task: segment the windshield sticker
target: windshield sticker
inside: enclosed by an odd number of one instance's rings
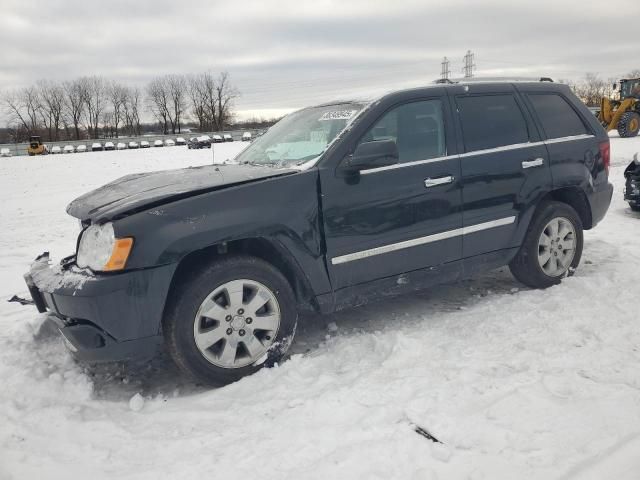
[[[347,120],[353,117],[358,110],[339,110],[337,111],[329,111],[324,113],[319,119],[319,121],[344,120]]]

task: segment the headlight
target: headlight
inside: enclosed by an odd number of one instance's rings
[[[133,238],[116,239],[112,223],[106,223],[102,225],[91,225],[83,232],[79,244],[76,258],[76,262],[79,267],[83,268],[87,267],[95,271],[109,271],[120,270],[124,268],[133,243]]]

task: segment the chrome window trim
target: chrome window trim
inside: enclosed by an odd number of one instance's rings
[[[361,175],[365,175],[379,172],[412,166],[433,163],[447,160],[457,158],[457,155],[451,155],[447,156],[437,157],[409,162],[405,163],[400,163],[383,167],[379,167],[360,171]]]
[[[514,144],[487,149],[471,151],[455,155],[449,155],[420,160],[404,163],[400,163],[388,166],[380,167],[361,171],[360,174],[365,175],[391,170],[408,167],[444,161],[459,158],[466,158],[481,155],[513,150],[533,147],[578,140],[586,139],[595,137],[595,135],[589,134],[581,134],[579,135],[562,137],[540,141]]]
[[[470,234],[489,229],[507,225],[514,223],[516,216],[511,216],[482,223],[425,236],[369,249],[335,257],[331,259],[332,265],[337,265],[357,260],[421,245],[459,236]]]
[[[549,144],[558,143],[576,140],[586,139],[595,137],[595,135],[591,134],[581,134],[579,135],[569,136],[550,139],[545,140],[544,143]]]

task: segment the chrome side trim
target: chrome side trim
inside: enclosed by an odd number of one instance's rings
[[[591,134],[581,134],[579,135],[571,136],[555,138],[553,139],[549,139],[544,142],[547,144],[560,143],[569,141],[585,139],[592,138],[596,137],[595,136]]]
[[[469,234],[501,226],[508,225],[514,222],[517,217],[511,216],[478,224],[451,230],[400,242],[386,245],[344,255],[332,258],[330,263],[337,265],[357,260],[387,253],[434,242],[446,239]]]
[[[449,155],[428,159],[412,161],[413,162],[402,163],[360,171],[360,175],[366,175],[391,170],[408,167],[444,161],[452,159],[470,157],[487,154],[546,145],[596,137],[591,134],[582,134],[580,135],[563,137],[541,141],[514,144],[488,149],[478,150],[455,155]]]

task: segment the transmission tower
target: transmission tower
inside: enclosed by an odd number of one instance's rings
[[[450,62],[446,56],[442,59],[444,60],[441,63],[441,79],[446,80],[448,80],[451,72],[449,68]]]
[[[474,62],[474,55],[469,49],[463,59],[464,65],[463,70],[465,78],[469,78],[473,77],[473,70],[476,66]]]

